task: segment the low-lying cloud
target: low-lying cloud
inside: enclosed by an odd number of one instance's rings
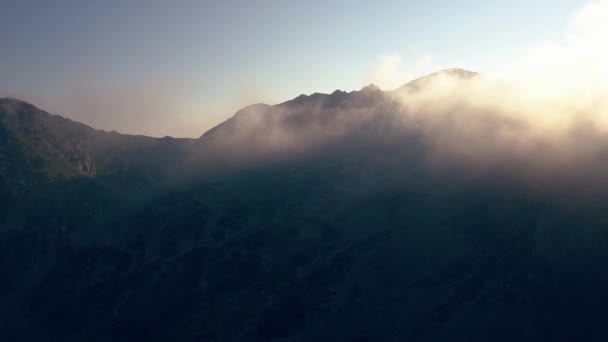
[[[382,93],[374,87],[351,93],[337,92],[331,95],[317,94],[276,106],[256,106],[248,108],[211,136],[222,146],[229,146],[235,158],[294,155],[314,150],[323,153],[340,143],[348,153],[374,155],[374,161],[381,159],[398,173],[400,169],[416,167],[430,175],[439,175],[445,180],[508,179],[516,184],[525,184],[529,191],[583,196],[608,193],[608,86],[608,28],[603,18],[608,17],[608,1],[593,1],[573,15],[562,41],[542,44],[528,51],[506,68],[513,71],[502,75],[485,75],[453,70],[432,75],[395,90]],[[393,55],[385,61],[386,71],[396,69],[401,60]],[[420,161],[417,165],[398,163],[399,159]],[[387,153],[386,146],[401,146]],[[366,149],[365,144],[373,144],[377,150]],[[410,149],[414,140],[420,143]]]
[[[608,1],[593,1],[577,12],[572,18],[561,42],[544,43],[526,52],[508,68],[509,72],[501,76],[479,75],[471,77],[452,72],[443,73],[423,80],[415,89],[405,87],[392,93],[402,103],[408,124],[414,122],[430,137],[433,150],[430,154],[436,165],[445,164],[447,160],[480,168],[492,169],[509,167],[525,176],[530,183],[543,187],[565,187],[593,185],[586,190],[608,190],[604,182],[608,164],[608,25],[604,19],[608,16]]]

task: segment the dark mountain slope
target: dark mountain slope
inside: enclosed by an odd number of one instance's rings
[[[3,204],[0,238],[0,337],[13,341],[353,341],[539,341],[604,341],[608,278],[605,202],[591,197],[566,197],[528,187],[518,164],[509,159],[493,164],[472,164],[437,156],[437,136],[432,134],[410,110],[388,93],[371,86],[352,93],[314,94],[274,106],[258,105],[247,107],[197,140],[155,139],[102,132],[40,112],[25,104],[3,104],[1,133],[5,191],[13,196]],[[494,123],[481,122],[482,131],[495,129]],[[520,129],[505,121],[497,121],[511,129]]]
[[[0,157],[3,161],[0,176],[10,186],[53,179],[60,177],[66,179],[83,176],[87,177],[108,178],[124,177],[132,173],[151,182],[162,183],[169,182],[169,172],[181,167],[180,163],[186,150],[193,142],[188,139],[177,139],[167,138],[161,139],[139,136],[122,135],[115,132],[107,132],[96,130],[85,125],[54,115],[49,114],[29,104],[13,99],[0,99]]]
[[[72,229],[39,229],[33,216],[27,229],[5,235],[4,240],[3,270],[22,275],[8,283],[2,306],[11,309],[6,332],[12,339],[36,340],[39,335],[55,340],[165,340],[170,337],[182,340],[353,340],[360,338],[383,341],[398,338],[417,340],[444,340],[460,334],[463,340],[484,340],[496,338],[528,340],[602,336],[601,321],[606,312],[602,287],[608,285],[604,268],[606,235],[597,229],[607,223],[598,210],[563,211],[561,207],[518,194],[473,187],[458,193],[430,192],[420,193],[406,187],[361,191],[355,179],[344,180],[331,170],[304,171],[282,168],[247,174],[160,197],[138,211],[127,225],[138,234],[108,243],[84,243]],[[27,291],[25,302],[8,306],[17,291]],[[51,222],[61,220],[54,209],[42,215]]]

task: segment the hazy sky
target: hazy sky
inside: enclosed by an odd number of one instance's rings
[[[525,49],[539,42],[559,40],[572,14],[587,2],[582,0],[442,1],[369,1],[349,0],[269,1],[107,0],[0,0],[0,97],[9,96],[26,100],[44,109],[102,129],[158,136],[196,137],[245,105],[258,102],[278,103],[304,93],[359,89],[372,81],[384,88],[395,87],[411,78],[445,67],[461,67],[483,72],[494,72]]]

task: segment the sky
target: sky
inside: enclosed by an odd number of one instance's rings
[[[385,89],[395,88],[409,80],[443,68],[458,67],[491,74],[499,74],[524,52],[548,42],[562,42],[574,15],[591,1],[581,0],[521,0],[494,2],[477,0],[445,1],[408,1],[312,0],[308,1],[248,0],[197,1],[181,0],[103,0],[0,0],[0,97],[14,97],[30,102],[43,109],[101,129],[154,136],[195,137],[234,114],[239,109],[251,103],[279,103],[303,94],[318,92],[329,93],[337,89],[349,91],[374,83]]]

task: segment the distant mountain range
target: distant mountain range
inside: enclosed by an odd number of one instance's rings
[[[608,335],[603,327],[608,311],[608,217],[603,200],[582,200],[529,190],[515,166],[466,164],[436,155],[438,140],[399,98],[421,91],[442,76],[466,82],[480,75],[464,70],[451,68],[414,81],[390,92],[371,85],[358,91],[302,95],[279,105],[256,104],[243,109],[197,139],[155,138],[101,131],[46,112],[17,99],[0,98],[0,339],[8,341],[570,341],[604,341]],[[505,120],[491,125],[514,125]]]

